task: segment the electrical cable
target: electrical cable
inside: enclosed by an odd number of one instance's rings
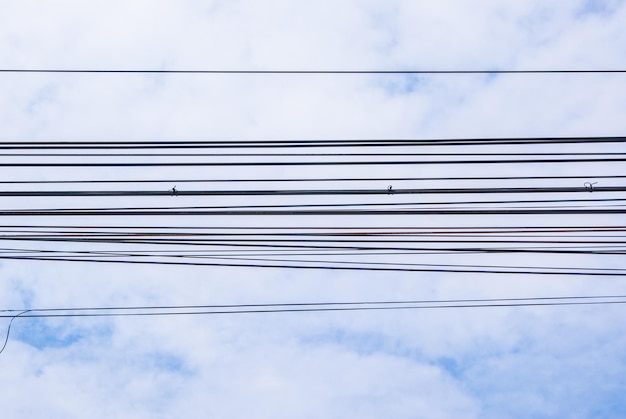
[[[0,163],[0,167],[230,167],[241,167],[304,166],[347,166],[388,165],[398,166],[403,165],[453,165],[494,164],[522,164],[569,163],[609,163],[626,162],[626,157],[622,158],[589,158],[513,159],[465,160],[393,160],[381,161],[377,160],[347,161],[275,161],[271,162],[263,161],[249,161],[227,162],[221,161],[183,162],[77,162],[54,163],[38,162]]]
[[[306,70],[302,69],[221,69],[169,69],[96,69],[76,68],[72,69],[52,68],[1,68],[0,73],[42,73],[51,74],[55,73],[68,74],[206,74],[222,74],[241,75],[245,74],[260,75],[283,75],[287,74],[300,75],[337,75],[341,74],[348,75],[434,75],[475,74],[483,75],[500,74],[555,74],[559,75],[566,74],[624,74],[626,70],[620,69],[521,69],[517,70],[511,69],[468,69],[464,70],[426,69],[419,70],[415,69],[313,69]]]
[[[275,183],[284,182],[369,182],[381,181],[383,182],[396,181],[465,181],[482,180],[486,181],[499,180],[548,180],[571,179],[621,179],[626,178],[626,175],[591,175],[587,176],[576,175],[572,176],[501,176],[479,177],[383,177],[361,178],[264,178],[220,179],[145,179],[123,180],[97,180],[93,179],[89,180],[0,180],[0,184],[78,184],[101,183],[105,184],[110,183],[162,183],[166,184],[191,183],[244,183],[267,182]]]
[[[410,147],[431,146],[500,145],[524,145],[571,144],[599,144],[626,143],[626,136],[591,136],[587,137],[515,137],[430,139],[373,139],[285,140],[188,140],[181,139],[175,140],[110,141],[0,141],[0,150],[43,149],[139,149],[205,148],[251,148],[255,149],[266,148],[355,147]]]
[[[21,197],[72,197],[113,196],[288,196],[319,195],[402,195],[413,194],[417,195],[442,194],[496,194],[541,193],[587,193],[591,191],[585,186],[568,187],[525,187],[469,188],[400,188],[396,189],[387,187],[375,189],[283,189],[261,190],[142,190],[93,191],[0,191],[0,196]],[[593,188],[593,192],[626,192],[626,186],[598,186]]]
[[[251,313],[277,313],[327,311],[380,310],[413,309],[456,308],[521,307],[542,306],[585,305],[610,304],[624,304],[626,301],[623,296],[574,296],[570,297],[503,298],[499,299],[480,299],[434,300],[349,302],[293,303],[209,305],[163,306],[99,307],[54,308],[30,309],[26,311],[32,313],[21,317],[25,318],[68,317],[120,317],[166,315],[234,314]],[[73,311],[73,313],[54,313],[60,311]],[[83,313],[86,311],[100,311],[100,313]],[[11,317],[7,315],[0,315],[0,317]]]

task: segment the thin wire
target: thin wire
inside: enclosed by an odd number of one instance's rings
[[[564,272],[522,270],[516,271],[512,271],[493,269],[474,269],[470,270],[458,269],[432,268],[404,268],[382,267],[344,266],[326,266],[279,264],[239,263],[213,263],[135,260],[121,259],[116,260],[110,259],[90,259],[63,257],[10,256],[0,256],[0,259],[15,260],[28,260],[51,261],[106,263],[135,264],[162,265],[175,265],[225,267],[270,268],[312,269],[325,270],[345,270],[368,271],[401,272],[457,273],[486,274],[515,275],[557,275],[561,276],[565,275],[570,276],[600,276],[625,277],[626,274],[607,272],[574,272],[562,273]]]
[[[204,230],[257,230],[261,231],[300,230],[308,230],[315,231],[326,230],[349,231],[394,231],[401,230],[421,232],[425,231],[430,232],[463,232],[467,231],[474,232],[498,233],[505,232],[516,232],[520,231],[525,232],[583,232],[614,231],[621,232],[626,231],[626,226],[598,225],[589,226],[571,225],[565,225],[556,227],[534,226],[487,226],[475,227],[465,226],[431,227],[399,226],[387,227],[365,226],[344,227],[330,226],[323,227],[311,226],[303,226],[299,227],[295,226],[286,227],[276,226],[259,227],[227,226],[218,227],[210,226],[159,226],[154,228],[166,230],[173,229]],[[119,226],[103,225],[90,226],[80,225],[64,225],[44,226],[22,225],[0,225],[1,228],[54,228],[81,229],[93,228],[104,229],[115,229],[120,228],[132,230],[147,228],[142,226],[130,225]]]
[[[357,305],[424,304],[476,303],[501,302],[522,302],[526,301],[563,300],[619,299],[626,299],[626,295],[598,295],[594,296],[567,296],[545,297],[526,297],[504,298],[472,299],[423,300],[392,300],[337,302],[308,302],[286,303],[231,304],[211,305],[191,305],[149,306],[85,307],[61,308],[32,308],[25,311],[28,312],[80,311],[125,310],[123,311],[144,310],[165,309],[169,310],[174,309],[198,309],[221,308],[247,308],[280,307],[320,306],[337,305],[346,306]],[[0,312],[11,312],[22,311],[25,309],[5,309]]]
[[[543,239],[539,240],[534,236],[527,236],[522,238],[513,236],[491,236],[487,238],[483,236],[461,236],[464,240],[447,235],[442,238],[437,235],[412,235],[408,236],[388,235],[372,235],[364,234],[335,236],[311,234],[274,234],[270,235],[254,233],[233,234],[229,233],[213,234],[204,234],[177,232],[172,233],[154,232],[135,232],[99,233],[95,232],[87,236],[83,233],[78,234],[72,233],[42,234],[0,235],[0,240],[24,240],[35,241],[44,240],[49,241],[78,239],[76,241],[85,242],[93,241],[100,242],[104,240],[111,241],[130,242],[126,239],[148,238],[155,242],[163,241],[169,243],[213,243],[218,239],[220,244],[243,243],[253,246],[259,243],[359,243],[363,244],[382,243],[404,244],[423,243],[453,243],[457,244],[474,243],[486,244],[497,243],[542,244],[626,244],[626,242],[613,240],[593,240],[585,236],[586,240],[573,240],[568,236],[567,240]],[[607,238],[623,240],[623,236],[603,236]],[[479,239],[470,239],[475,237]]]
[[[517,70],[495,69],[455,70],[433,69],[420,70],[412,69],[383,70],[379,69],[360,70],[352,69],[323,69],[309,70],[287,69],[249,69],[245,70],[239,69],[216,69],[210,70],[192,69],[168,70],[162,69],[156,70],[152,69],[65,69],[6,68],[0,69],[0,73],[40,73],[87,74],[260,74],[340,74],[353,75],[361,74],[418,75],[428,75],[477,74],[598,74],[615,73],[619,74],[626,73],[626,70],[618,69],[535,69]]]
[[[12,316],[8,326],[6,335],[4,343],[1,349],[0,350],[0,354],[2,354],[6,347],[8,342],[9,337],[12,324],[15,319],[20,316],[31,311],[32,310],[24,310],[24,311]],[[1,310],[4,311],[14,311],[12,310]],[[8,317],[6,316],[0,315],[0,317]]]
[[[190,216],[194,215],[207,216],[291,216],[364,215],[393,215],[397,216],[418,215],[444,216],[457,215],[472,215],[476,216],[495,215],[541,215],[626,214],[626,209],[616,208],[590,208],[546,209],[521,208],[505,209],[477,209],[416,209],[382,210],[377,209],[367,210],[338,209],[334,210],[320,210],[316,209],[306,210],[184,210],[146,210],[134,211],[130,210],[114,211],[105,211],[73,210],[65,211],[29,210],[0,210],[0,217],[27,216],[31,217],[52,216],[99,216]]]
[[[227,167],[231,166],[240,167],[257,166],[261,167],[270,166],[322,166],[391,165],[424,165],[487,164],[525,164],[532,163],[536,164],[551,163],[572,163],[625,162],[626,158],[564,158],[558,159],[552,158],[550,159],[504,159],[482,160],[421,160],[353,161],[278,161],[271,162],[263,161],[218,162],[214,161],[208,162],[135,162],[131,163],[123,162],[89,162],[74,163],[70,162],[58,163],[25,162],[15,163],[0,163],[0,167]]]
[[[417,156],[426,157],[469,156],[476,156],[483,157],[488,156],[492,157],[497,156],[624,156],[626,153],[620,152],[547,152],[525,153],[514,152],[486,153],[410,153],[406,152],[400,153],[349,153],[345,152],[339,153],[233,153],[170,153],[166,154],[162,153],[130,153],[126,152],[124,153],[0,153],[0,157],[166,157],[170,158],[181,157],[357,157],[355,156],[378,157]]]
[[[478,205],[491,204],[513,204],[548,203],[566,203],[581,202],[585,203],[606,202],[621,202],[626,201],[626,198],[607,198],[603,199],[580,199],[536,200],[516,200],[482,201],[441,201],[419,202],[389,203],[365,203],[343,204],[294,204],[272,205],[241,205],[219,206],[202,206],[136,207],[115,207],[67,208],[46,208],[45,211],[57,211],[62,212],[76,210],[88,211],[141,210],[175,210],[220,209],[285,208],[327,208],[350,207],[387,207],[410,206],[447,205],[451,205],[474,204]],[[617,205],[586,205],[582,207],[619,206]],[[16,211],[32,211],[35,209],[19,209]],[[564,206],[565,209],[577,206]]]
[[[97,239],[77,240],[67,239],[47,240],[43,239],[38,241],[81,243],[85,242],[106,244],[149,245],[189,246],[208,247],[220,247],[225,249],[212,249],[213,252],[232,253],[243,250],[248,252],[252,251],[273,250],[273,254],[292,250],[303,251],[357,251],[364,256],[369,255],[371,251],[399,252],[411,252],[415,254],[469,254],[488,253],[553,254],[585,254],[608,255],[621,255],[626,252],[626,248],[620,241],[618,245],[595,245],[575,246],[564,243],[560,246],[529,246],[483,247],[409,247],[373,246],[362,243],[349,246],[340,246],[327,244],[317,245],[303,245],[255,243],[190,242],[170,240],[117,240]],[[25,239],[21,241],[29,241]]]
[[[74,313],[52,314],[35,314],[24,316],[22,318],[45,318],[52,317],[56,318],[79,317],[120,317],[153,316],[196,315],[241,314],[280,313],[311,312],[354,311],[360,311],[416,309],[448,309],[471,308],[492,308],[515,307],[550,306],[606,305],[613,304],[626,304],[626,299],[616,301],[558,301],[536,302],[519,302],[496,304],[492,303],[482,304],[478,303],[458,304],[414,305],[394,305],[367,307],[358,306],[338,307],[275,308],[247,309],[239,309],[191,311],[159,311],[120,313],[115,312],[103,313]],[[249,305],[253,307],[263,307],[263,305]],[[82,310],[78,309],[57,309],[60,310]],[[227,306],[205,306],[209,307],[229,307]],[[462,301],[473,301],[471,300],[458,300]],[[106,307],[99,310],[107,310]],[[287,307],[293,304],[286,304]],[[158,309],[158,306],[151,309]],[[29,311],[39,311],[35,309]]]
[[[350,178],[268,178],[220,179],[146,179],[124,180],[17,180],[10,181],[6,180],[0,180],[0,184],[77,184],[100,183],[163,183],[171,184],[186,183],[240,183],[263,182],[342,182],[405,181],[440,181],[444,180],[461,181],[484,180],[535,180],[572,179],[619,179],[626,178],[626,175],[591,175],[587,176],[498,176],[488,177],[416,177]]]
[[[350,139],[328,140],[180,140],[109,141],[0,141],[0,149],[8,150],[27,149],[121,149],[161,149],[184,148],[263,148],[358,147],[403,147],[434,146],[499,145],[558,144],[581,144],[622,143],[626,142],[626,136],[591,136],[589,137],[529,137],[507,138],[468,138],[446,139]]]
[[[65,256],[80,257],[92,256],[103,257],[118,257],[122,256],[129,257],[165,257],[199,259],[225,259],[244,260],[298,262],[304,262],[350,264],[355,264],[360,263],[364,265],[387,265],[433,267],[458,268],[517,269],[528,269],[537,270],[541,269],[563,271],[580,271],[617,272],[622,274],[626,274],[626,269],[614,268],[571,267],[522,266],[500,265],[484,265],[450,264],[386,263],[365,262],[305,260],[283,259],[285,260],[269,259],[243,259],[242,256],[249,256],[251,255],[239,254],[225,256],[219,256],[203,254],[184,254],[162,255],[154,254],[160,252],[147,251],[147,253],[110,251],[67,251],[35,249],[0,249],[3,251],[13,254],[18,252],[22,252],[24,257],[27,253],[40,254],[60,254]],[[292,254],[274,254],[274,256],[295,256]],[[386,256],[399,254],[397,253],[382,253]],[[309,256],[311,255],[316,256],[319,254],[305,254]],[[373,253],[367,253],[368,256]]]
[[[0,191],[0,196],[23,197],[61,197],[104,196],[238,196],[290,196],[341,195],[406,195],[411,194],[415,195],[442,194],[496,194],[541,193],[590,193],[589,189],[585,186],[565,187],[502,187],[480,188],[400,188],[396,189],[387,187],[374,189],[295,189],[243,190],[239,189],[229,190],[138,190],[132,191],[128,190],[106,191],[98,190],[70,191]],[[598,186],[593,188],[593,192],[626,192],[626,186]]]

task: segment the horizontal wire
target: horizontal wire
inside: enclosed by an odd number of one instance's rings
[[[531,244],[626,244],[623,236],[609,236],[615,240],[600,240],[588,238],[584,240],[573,240],[567,236],[567,240],[549,240],[530,237],[507,239],[481,236],[477,239],[469,239],[465,237],[461,240],[457,238],[452,239],[448,236],[425,236],[421,235],[408,237],[402,236],[400,240],[397,235],[387,236],[393,238],[385,239],[378,235],[373,238],[364,235],[342,236],[338,238],[334,236],[317,236],[296,234],[285,236],[286,235],[226,234],[211,235],[188,233],[132,233],[128,232],[115,234],[107,233],[101,234],[89,233],[91,235],[66,233],[53,235],[21,234],[0,235],[0,240],[26,240],[33,241],[44,240],[49,241],[75,239],[82,241],[122,240],[124,241],[148,238],[154,242],[163,241],[169,243],[204,243],[208,241],[224,243],[245,243],[249,244],[264,243],[358,243],[366,244],[377,243],[394,243],[398,244],[417,243],[508,243]]]
[[[12,256],[0,256],[0,259],[9,260],[29,260],[75,262],[131,264],[194,266],[231,267],[262,268],[280,268],[326,270],[341,270],[370,271],[401,272],[457,273],[483,274],[518,275],[547,275],[576,276],[600,276],[621,277],[626,276],[626,274],[609,272],[566,272],[540,271],[526,270],[512,271],[500,269],[474,269],[418,268],[374,267],[352,266],[327,266],[305,265],[281,264],[237,263],[222,263],[188,262],[164,261],[155,261],[120,259],[88,259],[65,257]]]
[[[626,142],[626,136],[590,136],[588,137],[513,137],[436,139],[355,139],[317,140],[191,140],[182,140],[102,141],[0,141],[0,150],[25,149],[129,149],[212,148],[262,148],[343,147],[409,147],[432,146],[494,145],[563,144],[587,144],[620,143]]]
[[[278,248],[277,250],[261,250],[249,249],[244,252],[238,249],[198,250],[194,249],[194,253],[179,253],[184,258],[201,258],[205,255],[215,257],[223,255],[248,257],[251,256],[369,256],[373,255],[380,256],[389,256],[404,255],[423,256],[459,254],[470,254],[475,255],[481,253],[480,251],[431,251],[350,251],[339,250],[322,252],[318,250],[286,250]],[[181,250],[153,250],[147,257],[159,257],[166,258],[171,257],[176,258],[176,252],[188,252]],[[29,252],[12,251],[0,252],[9,256],[17,255],[20,256],[27,256],[38,255],[46,251],[41,252],[34,250],[31,255]],[[67,252],[59,251],[62,257],[79,257],[84,256],[79,251]],[[589,268],[589,270],[623,271],[617,268],[613,269]],[[568,269],[562,268],[553,267],[545,269]],[[97,254],[97,251],[82,251]],[[117,254],[124,255],[123,251],[118,251]]]
[[[547,230],[542,233],[552,232],[552,234],[539,234],[543,231],[524,230],[514,231],[474,231],[470,230],[464,231],[427,231],[377,231],[373,228],[372,231],[337,232],[318,230],[321,232],[293,229],[271,231],[258,231],[253,228],[234,229],[230,232],[228,228],[211,230],[177,229],[164,229],[148,227],[141,229],[128,229],[114,230],[110,229],[92,230],[81,230],[63,229],[59,230],[43,229],[34,229],[20,230],[12,228],[0,230],[3,238],[20,237],[32,238],[49,237],[75,237],[86,238],[90,237],[109,238],[120,237],[124,238],[143,237],[156,239],[161,238],[172,238],[181,240],[218,239],[237,241],[253,241],[265,238],[276,238],[280,241],[299,241],[308,238],[316,238],[323,241],[339,241],[352,239],[365,242],[383,238],[393,241],[426,240],[459,238],[480,238],[492,240],[499,238],[522,238],[535,239],[548,237],[554,239],[582,238],[590,240],[596,238],[624,238],[624,230],[575,230],[569,231]]]
[[[621,202],[626,201],[626,198],[607,198],[603,199],[581,199],[525,200],[473,201],[441,201],[419,202],[389,203],[365,203],[343,204],[294,204],[272,205],[251,205],[207,206],[177,206],[159,207],[155,206],[149,207],[93,207],[89,208],[85,207],[61,208],[45,208],[46,211],[59,211],[59,212],[76,210],[89,211],[142,210],[175,210],[210,209],[249,209],[256,208],[260,209],[267,208],[327,208],[350,207],[387,207],[410,206],[445,205],[453,205],[474,204],[478,205],[491,204],[510,204],[555,203],[572,203],[576,202],[585,203],[608,202]],[[32,211],[37,209],[16,209],[16,211]],[[578,207],[598,207],[603,205],[588,205]],[[569,207],[577,207],[575,206],[566,206]]]
[[[447,268],[469,268],[504,269],[511,270],[505,272],[516,272],[512,270],[537,271],[541,270],[560,271],[565,274],[572,273],[578,273],[583,271],[598,272],[615,272],[614,276],[621,276],[626,275],[626,268],[618,269],[603,268],[561,267],[493,265],[443,264],[408,263],[394,262],[384,262],[340,261],[312,259],[291,259],[259,258],[243,257],[239,255],[218,256],[208,255],[174,255],[169,257],[187,259],[213,259],[246,261],[267,262],[276,262],[330,264],[372,266],[401,266],[424,267]],[[127,253],[110,252],[112,253],[100,254],[104,252],[74,252],[52,251],[41,250],[34,253],[58,253],[64,255],[60,257],[73,257],[73,258],[93,256],[104,257],[164,257],[147,254]],[[288,255],[273,255],[276,256],[290,256]],[[467,270],[463,272],[471,272],[473,271]]]
[[[591,189],[586,186],[567,186],[563,187],[501,187],[479,188],[401,188],[395,189],[390,187],[373,189],[308,189],[234,190],[179,190],[174,188],[166,190],[139,190],[131,191],[127,190],[105,191],[100,190],[72,191],[0,191],[0,196],[21,197],[71,197],[94,196],[298,196],[331,195],[404,195],[413,194],[417,195],[440,194],[494,194],[557,193],[626,192],[626,186],[595,186]]]
[[[614,245],[608,242],[601,245],[590,245],[580,246],[564,243],[559,246],[517,246],[495,247],[474,246],[468,247],[384,246],[368,244],[367,242],[361,242],[351,245],[338,245],[328,241],[314,244],[309,243],[305,244],[300,241],[273,243],[266,241],[249,242],[243,241],[238,242],[234,241],[204,240],[193,241],[189,240],[163,239],[152,238],[148,239],[131,238],[117,239],[86,237],[81,238],[43,237],[34,239],[14,237],[6,237],[2,240],[11,241],[65,243],[90,243],[107,244],[177,246],[208,247],[219,247],[237,249],[276,249],[285,250],[289,249],[324,250],[356,250],[364,252],[369,251],[408,251],[460,253],[530,253],[579,254],[597,254],[608,255],[623,254],[625,246],[619,242]],[[398,246],[402,242],[393,242]],[[522,244],[525,242],[518,242],[515,244]],[[532,242],[526,244],[538,244]]]
[[[358,157],[362,156],[371,157],[387,157],[410,156],[432,157],[463,156],[477,156],[481,157],[488,156],[492,157],[499,156],[624,156],[626,153],[620,152],[547,152],[525,153],[512,152],[470,153],[410,153],[406,152],[388,153],[349,153],[345,152],[339,153],[233,153],[170,153],[166,154],[160,153],[127,153],[0,153],[0,157],[116,157],[166,157],[170,158],[183,157]]]
[[[460,165],[465,164],[469,165],[476,164],[525,164],[532,163],[536,164],[553,163],[596,163],[625,162],[626,158],[553,158],[549,159],[510,159],[476,160],[395,160],[378,161],[376,160],[350,161],[277,161],[272,162],[262,161],[216,162],[218,161],[188,162],[88,162],[74,163],[70,162],[58,163],[27,162],[11,163],[1,162],[0,167],[219,167],[278,166],[356,166],[379,165]]]
[[[268,74],[292,74],[296,75],[331,74],[343,74],[347,75],[368,74],[375,75],[379,74],[398,75],[442,75],[465,74],[607,74],[614,73],[619,74],[626,73],[624,69],[499,69],[469,69],[461,70],[431,69],[349,69],[222,69],[169,69],[122,69],[50,68],[1,68],[0,73],[36,73],[89,74],[255,74],[259,75]]]
[[[152,310],[188,310],[211,309],[222,309],[279,308],[288,308],[340,306],[384,306],[392,305],[397,306],[401,305],[428,304],[429,306],[445,304],[480,304],[491,303],[495,304],[506,303],[510,304],[542,302],[546,303],[564,301],[568,302],[575,301],[606,300],[623,300],[626,296],[618,295],[599,295],[597,296],[567,296],[545,297],[500,298],[480,299],[457,299],[435,300],[404,300],[340,302],[309,302],[287,303],[243,304],[197,305],[182,305],[138,306],[96,307],[50,308],[10,309],[1,309],[3,313],[27,312],[31,314],[19,316],[23,318],[34,317],[41,317],[40,313],[66,311],[78,312],[85,311],[127,311]],[[1,318],[13,317],[13,315],[0,315]],[[66,313],[68,317],[76,313]]]
[[[112,251],[68,251],[35,249],[0,249],[8,254],[21,253],[21,256],[27,256],[28,253],[38,254],[52,254],[61,255],[61,257],[120,257],[168,257],[190,259],[201,259],[205,258],[220,259],[228,259],[239,258],[249,256],[258,256],[260,255],[230,254],[224,258],[223,255],[203,254],[176,254],[172,255],[156,254],[150,250],[145,253]],[[626,275],[626,268],[609,268],[575,267],[533,266],[497,265],[440,264],[410,263],[385,263],[385,265],[398,265],[432,267],[463,268],[514,269],[548,270],[565,271],[578,271],[619,272]],[[380,264],[382,263],[339,261],[301,260],[286,259],[281,261],[302,262],[354,264],[362,263],[366,265],[371,264]],[[321,254],[303,254],[295,255],[286,253],[272,254],[272,256],[299,256],[306,255],[308,256],[333,255],[329,253]],[[276,259],[242,259],[249,260],[277,261]],[[386,256],[401,254],[398,252],[393,253],[381,253]],[[357,255],[355,252],[348,255]],[[368,257],[373,253],[367,253]]]
[[[226,227],[204,226],[149,226],[151,227],[132,225],[117,226],[103,225],[94,226],[76,225],[56,225],[52,226],[38,225],[14,225],[0,224],[0,228],[58,228],[79,229],[96,228],[104,230],[118,228],[131,230],[142,229],[161,229],[165,230],[172,229],[201,230],[229,230],[264,231],[299,230],[322,231],[326,230],[339,231],[373,232],[388,231],[393,232],[398,231],[425,232],[431,234],[450,233],[459,234],[467,232],[477,233],[528,232],[597,232],[601,231],[620,232],[626,231],[626,226],[599,225],[587,226],[564,225],[560,226],[483,226],[479,227],[461,226],[431,227],[400,226],[388,227],[366,226],[342,227],[293,226],[289,227],[281,226],[267,226],[263,227],[253,226],[230,226]]]
[[[287,309],[233,310],[218,311],[214,310],[210,311],[164,312],[136,313],[91,313],[23,315],[18,318],[75,317],[120,317],[153,316],[196,315],[250,314],[273,313],[302,312],[364,311],[384,310],[449,309],[478,308],[528,307],[551,306],[572,306],[626,304],[626,300],[621,301],[584,301],[562,302],[517,303],[499,304],[468,304],[417,306],[398,306],[376,307],[334,307]],[[17,316],[0,315],[0,318],[16,317]]]
[[[575,175],[573,176],[501,176],[479,177],[383,177],[361,178],[267,178],[219,179],[146,179],[124,180],[0,180],[0,184],[62,184],[117,183],[165,183],[169,184],[188,183],[235,183],[268,182],[276,183],[281,182],[354,182],[393,181],[436,181],[449,180],[456,181],[489,180],[544,180],[567,179],[619,179],[626,178],[626,175],[597,175],[581,176]]]
[[[476,216],[493,215],[553,215],[612,214],[626,214],[626,209],[612,208],[598,208],[594,209],[584,208],[558,209],[547,209],[516,208],[512,209],[436,209],[366,210],[339,209],[333,210],[214,210],[207,211],[203,210],[149,210],[133,211],[129,210],[115,211],[105,211],[73,210],[67,211],[25,210],[0,210],[0,217],[26,216],[31,217],[54,216],[72,217],[81,216],[174,216],[296,216],[359,215],[394,215],[398,216],[417,215],[445,216],[456,215],[472,215]]]
[[[376,266],[392,266],[434,268],[439,269],[458,269],[465,268],[466,270],[458,271],[470,273],[475,272],[471,269],[488,269],[495,270],[490,273],[499,273],[504,272],[515,273],[520,271],[541,273],[555,270],[562,274],[583,274],[591,272],[598,273],[610,273],[610,276],[626,276],[626,269],[618,269],[606,270],[599,268],[576,268],[520,266],[492,265],[470,265],[448,264],[429,264],[413,263],[391,262],[377,262],[320,260],[302,259],[289,259],[240,257],[229,255],[227,256],[202,256],[196,257],[178,256],[176,257],[195,259],[212,259],[265,262],[312,263],[330,265],[336,264],[341,265]],[[506,271],[495,271],[498,269],[506,269]]]

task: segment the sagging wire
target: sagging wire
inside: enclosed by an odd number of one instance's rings
[[[3,345],[1,349],[0,350],[0,354],[2,354],[6,347],[7,346],[10,334],[11,327],[14,320],[18,317],[31,311],[30,308],[29,310],[25,310],[11,317],[7,330],[5,340]],[[9,311],[11,310],[2,310],[4,312]]]

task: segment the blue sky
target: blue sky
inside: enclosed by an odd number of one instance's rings
[[[148,318],[14,320],[7,349],[0,356],[2,418],[168,418],[172,417],[325,418],[430,418],[625,417],[626,330],[621,320],[625,307],[615,306],[557,307],[164,317]],[[205,69],[626,69],[625,1],[461,1],[355,0],[300,2],[290,0],[54,1],[2,2],[0,21],[0,68]],[[626,125],[623,75],[316,76],[0,74],[0,141],[188,139],[421,138],[623,135]],[[200,304],[518,297],[552,295],[626,294],[623,277],[607,278],[459,275],[439,273],[371,273],[113,265],[9,260],[0,262],[0,308]],[[291,176],[289,169],[139,169],[133,173],[109,170],[0,168],[2,179],[87,179]],[[375,168],[371,176],[544,175],[570,174],[571,167],[493,166],[466,170],[438,166]],[[622,266],[622,260],[564,257],[504,258],[497,263]],[[69,205],[63,198],[15,202],[2,197],[2,209],[30,205],[54,208]],[[142,205],[206,205],[199,197],[146,198]],[[354,176],[352,169],[333,167],[297,172],[309,176]],[[585,165],[578,173],[601,175],[624,167]],[[127,201],[93,198],[89,206],[129,205]],[[323,222],[332,226],[359,225],[361,221],[338,217]],[[449,221],[434,217],[410,221],[432,227]],[[550,225],[560,220],[519,218],[518,223]],[[217,199],[210,203],[248,204],[245,198]],[[177,220],[129,220],[143,224],[176,224]],[[491,260],[461,256],[454,263],[482,263]],[[619,214],[601,222],[624,225]],[[198,226],[231,221],[197,219]],[[494,217],[490,222],[506,224],[508,219]],[[589,220],[581,216],[571,222],[583,224]],[[279,226],[290,220],[267,220]],[[449,187],[442,181],[428,187]],[[478,222],[460,217],[460,224]],[[394,188],[416,186],[400,182]],[[621,179],[601,182],[620,185]]]

